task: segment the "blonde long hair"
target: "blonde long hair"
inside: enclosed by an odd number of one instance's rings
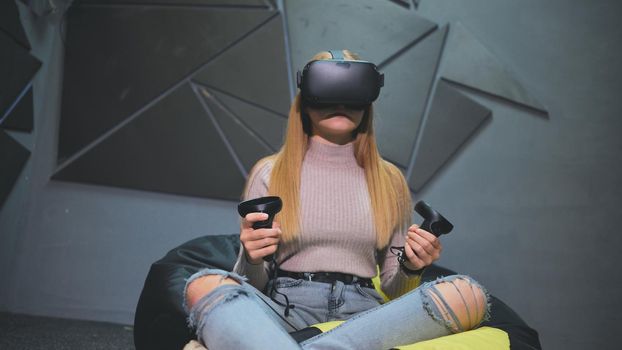
[[[410,191],[402,173],[396,166],[382,159],[379,153],[375,139],[373,128],[373,104],[368,109],[359,127],[355,130],[354,153],[358,165],[364,168],[376,233],[377,248],[381,249],[388,245],[393,231],[399,229],[405,232],[411,220],[412,206]],[[290,108],[288,123],[284,144],[278,153],[260,160],[254,168],[260,167],[267,161],[274,161],[270,177],[269,195],[280,196],[285,204],[275,219],[281,224],[283,241],[290,241],[295,239],[300,229],[300,188],[301,168],[309,140],[308,125],[304,125],[300,94],[298,92]],[[328,52],[320,52],[314,56],[312,60],[329,59],[333,56]],[[358,56],[347,50],[343,50],[344,58],[350,60],[357,60]]]

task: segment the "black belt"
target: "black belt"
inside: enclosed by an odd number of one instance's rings
[[[363,278],[348,274],[333,272],[316,272],[312,273],[306,272],[292,272],[278,269],[277,274],[278,277],[288,277],[296,279],[300,279],[319,282],[332,283],[336,281],[340,281],[348,285],[353,284],[357,284],[362,287],[370,288],[374,288],[374,286],[371,279],[367,278]]]

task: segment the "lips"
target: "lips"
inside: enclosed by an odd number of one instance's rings
[[[344,116],[348,118],[349,119],[351,119],[350,115],[346,114],[348,113],[340,112],[334,112],[329,114],[328,115],[327,113],[326,118],[331,118],[337,116]]]

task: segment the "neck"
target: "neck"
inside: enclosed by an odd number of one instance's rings
[[[323,136],[315,134],[310,137],[312,140],[318,142],[326,144],[330,144],[345,145],[355,140],[349,135],[339,135],[333,136],[331,135]]]
[[[329,142],[323,142],[316,138],[311,138],[305,155],[304,162],[318,166],[325,167],[342,168],[355,167],[359,167],[354,154],[354,146],[353,142],[342,145]]]

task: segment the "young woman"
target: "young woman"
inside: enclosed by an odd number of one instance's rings
[[[410,192],[401,171],[380,157],[374,138],[372,104],[328,103],[340,99],[320,98],[320,103],[303,88],[292,103],[284,145],[278,153],[259,161],[249,175],[244,200],[271,195],[282,197],[283,207],[272,228],[252,229],[253,223],[267,219],[267,213],[250,213],[242,220],[240,236],[242,247],[233,272],[210,270],[200,271],[188,280],[185,293],[190,324],[196,328],[199,340],[210,349],[385,349],[475,328],[488,314],[487,294],[483,288],[468,276],[451,276],[419,286],[421,270],[440,257],[442,245],[434,235],[410,223],[412,212]],[[358,60],[350,51],[318,53],[311,62],[326,60],[331,64],[360,67],[369,71],[371,63]],[[339,326],[298,344],[287,333],[330,320],[348,320]],[[311,69],[303,72],[302,79],[319,79],[318,85],[329,92],[332,83]],[[382,290],[394,300],[385,304],[369,280],[377,274],[379,268]],[[404,247],[405,260],[400,263],[390,247]],[[274,254],[276,259],[271,265],[263,258]],[[353,69],[351,79],[364,82]]]

